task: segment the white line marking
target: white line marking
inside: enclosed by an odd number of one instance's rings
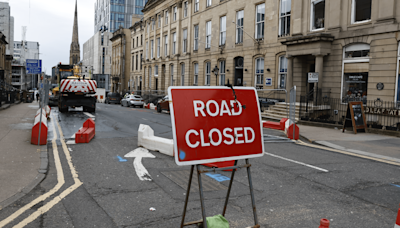
[[[267,155],[268,155],[282,159],[288,161],[298,164],[306,166],[310,168],[316,169],[324,172],[329,172],[328,170],[324,169],[314,166],[301,162],[293,160],[286,158],[276,155],[265,152],[263,152]]]
[[[138,148],[126,154],[124,157],[131,157],[135,158],[133,162],[134,167],[137,175],[138,175],[139,179],[143,181],[145,180],[150,181],[152,181],[151,176],[143,165],[141,161],[143,157],[154,158],[156,157],[147,150],[148,149],[142,148]]]
[[[69,167],[73,178],[75,183],[50,201],[43,206],[38,209],[37,210],[15,226],[13,227],[16,228],[21,228],[33,221],[41,215],[47,212],[48,211],[55,205],[83,184],[78,178],[78,175],[72,163],[72,159],[68,149],[64,140],[61,140],[60,140],[63,148],[64,153],[68,162]],[[60,136],[61,139],[63,139],[63,135],[62,130],[57,120],[57,125],[59,130]]]
[[[76,138],[76,135],[74,134],[69,138]]]
[[[84,114],[91,118],[95,118],[95,116],[89,113],[85,112],[82,113]]]
[[[46,193],[38,197],[18,210],[8,217],[2,221],[0,221],[0,228],[5,226],[7,224],[15,219],[23,213],[38,203],[45,200],[53,194],[57,192],[63,185],[65,182],[63,171],[61,163],[57,146],[56,142],[57,138],[57,135],[55,127],[54,120],[57,118],[51,118],[52,120],[53,129],[54,135],[52,140],[53,154],[56,168],[57,172],[57,185],[52,189]]]
[[[147,120],[148,119],[142,118],[143,120]]]

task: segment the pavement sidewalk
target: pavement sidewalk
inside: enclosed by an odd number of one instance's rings
[[[331,128],[308,126],[299,124],[300,135],[308,140],[312,143],[317,144],[336,149],[365,156],[386,160],[400,164],[400,140],[398,137],[381,135],[370,133],[359,133],[355,134],[352,130],[342,133],[342,130],[337,128]]]
[[[5,207],[11,204],[26,194],[44,179],[47,168],[47,146],[31,145],[31,132],[36,112],[40,107],[37,101],[32,103],[25,103],[13,104],[9,106],[0,108],[0,210]]]

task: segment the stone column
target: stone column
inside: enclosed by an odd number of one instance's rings
[[[317,88],[318,88],[318,94],[322,94],[321,93],[322,89],[323,71],[323,55],[315,55],[315,70],[319,75],[318,79],[318,83],[315,83],[314,85],[314,89]],[[317,94],[315,93],[314,92],[314,98],[317,98],[315,97]],[[320,97],[321,96],[318,96],[318,100]]]
[[[290,90],[293,86],[293,63],[294,57],[292,56],[286,56],[287,60],[287,70],[286,87],[287,92],[289,95]],[[288,96],[287,99],[289,98]],[[286,102],[288,102],[287,100]]]

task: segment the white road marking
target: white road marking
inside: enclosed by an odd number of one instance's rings
[[[72,163],[72,159],[68,149],[64,140],[61,140],[60,140],[63,148],[64,153],[66,157],[71,173],[75,183],[57,196],[43,206],[38,209],[33,213],[31,214],[21,222],[14,226],[16,228],[21,228],[33,221],[41,215],[47,212],[48,211],[55,205],[83,184],[78,178],[78,175]],[[60,136],[61,139],[63,139],[63,135],[62,130],[57,120],[57,125],[59,130]]]
[[[142,118],[143,120],[147,120],[148,119]]]
[[[76,138],[76,135],[74,134],[69,138]]]
[[[84,112],[82,113],[93,119],[94,117],[95,119],[95,116],[87,112]]]
[[[325,172],[329,172],[328,170],[324,169],[314,166],[301,162],[293,160],[279,156],[274,154],[269,154],[271,153],[264,152],[264,154],[272,156],[278,158],[291,162],[305,166]]]
[[[8,217],[2,221],[0,221],[0,228],[5,226],[7,224],[15,219],[23,213],[28,210],[35,205],[40,202],[43,201],[55,193],[62,187],[65,182],[63,171],[61,163],[57,146],[56,142],[57,138],[57,135],[55,127],[54,120],[57,118],[51,118],[53,123],[53,129],[54,135],[52,141],[53,153],[55,164],[55,165],[57,172],[57,185],[52,189],[46,193],[38,197],[18,210]]]
[[[70,140],[66,142],[66,144],[71,145],[77,144],[75,142],[75,140]]]
[[[154,158],[156,157],[150,153],[147,149],[143,148],[138,148],[126,154],[124,157],[131,157],[135,158],[133,162],[134,167],[137,175],[138,175],[139,179],[143,181],[145,180],[150,181],[152,181],[151,176],[143,165],[141,161],[143,157]]]

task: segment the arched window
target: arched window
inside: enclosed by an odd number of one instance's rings
[[[205,85],[209,85],[208,86],[210,85],[211,73],[211,62],[206,62],[205,67]]]
[[[287,58],[283,55],[279,57],[279,64],[278,73],[279,71],[278,80],[278,88],[281,89],[285,89],[286,87],[287,69]]]
[[[174,81],[175,83],[174,76],[174,72],[173,74],[174,70],[173,72],[174,68],[172,67],[174,67],[172,63],[170,66],[171,83],[171,86],[174,86]]]
[[[193,67],[194,71],[194,78],[193,85],[198,85],[198,77],[199,69],[199,65],[198,63],[194,63],[194,69]]]
[[[264,74],[264,58],[256,58],[255,61],[255,80],[257,85],[261,85],[263,84]]]
[[[343,49],[343,64],[342,87],[342,102],[345,103],[352,101],[366,101],[367,99],[368,78],[369,70],[369,61],[370,45],[366,44],[353,44],[348,46]]]
[[[226,66],[226,62],[225,60],[221,60],[219,63],[219,73],[220,75],[219,80],[219,84],[220,86],[224,86],[225,84],[225,74]]]
[[[149,72],[148,76],[149,80],[148,81],[148,86],[150,90],[152,85],[152,83],[151,85],[152,75],[152,69],[153,68],[149,67]]]
[[[185,65],[183,62],[181,65],[181,86],[184,86],[185,84]]]

